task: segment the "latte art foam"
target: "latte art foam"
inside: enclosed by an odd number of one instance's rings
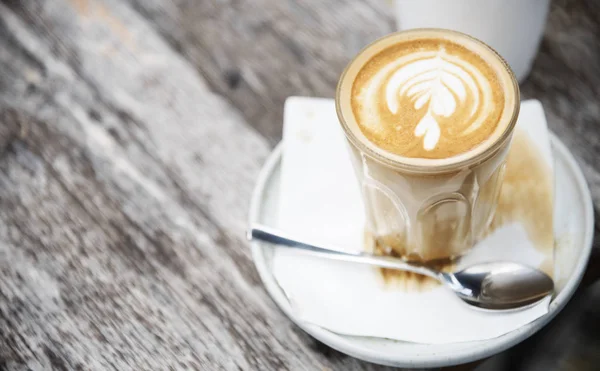
[[[352,94],[352,109],[362,132],[371,141],[383,149],[406,157],[445,158],[465,152],[482,142],[494,132],[501,117],[504,104],[503,88],[496,77],[495,71],[477,54],[449,40],[434,39],[407,40],[382,51],[365,64],[354,82]]]
[[[458,112],[468,112],[458,135],[464,135],[478,129],[491,112],[491,102],[490,85],[478,71],[460,59],[447,55],[443,48],[437,52],[426,53],[425,58],[416,60],[408,56],[401,59],[387,67],[395,71],[384,83],[387,107],[392,114],[397,114],[400,104],[409,99],[416,111],[424,108],[425,113],[415,128],[414,133],[416,137],[423,137],[423,149],[430,151],[436,148],[441,135],[440,122],[441,117],[450,118]],[[380,70],[380,75],[379,83],[388,74]],[[372,86],[372,89],[380,89],[380,86]],[[482,93],[481,100],[478,92]]]

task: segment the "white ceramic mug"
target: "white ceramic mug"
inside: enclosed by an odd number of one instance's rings
[[[397,26],[399,30],[434,27],[455,30],[471,35],[487,43],[506,59],[521,83],[529,73],[544,31],[550,0],[395,0]]]

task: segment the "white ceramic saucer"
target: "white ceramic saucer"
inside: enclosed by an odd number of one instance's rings
[[[435,345],[419,344],[379,338],[357,337],[337,334],[315,325],[299,321],[294,315],[287,299],[274,277],[272,272],[273,246],[259,242],[252,242],[252,252],[256,267],[267,290],[275,302],[288,317],[304,330],[320,341],[340,351],[360,359],[376,363],[400,367],[442,367],[470,362],[487,357],[502,351],[522,341],[536,332],[551,320],[567,303],[577,287],[584,272],[592,246],[594,219],[592,202],[588,187],[581,171],[568,149],[551,132],[551,141],[554,159],[555,173],[555,233],[556,239],[555,262],[555,275],[557,294],[550,305],[548,314],[516,330],[497,338],[481,341]],[[279,194],[280,168],[282,145],[280,144],[268,158],[260,174],[253,196],[250,209],[250,222],[260,222],[268,225],[275,221]]]

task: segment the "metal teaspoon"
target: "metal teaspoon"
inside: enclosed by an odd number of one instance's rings
[[[249,240],[255,239],[285,247],[303,250],[315,256],[336,260],[366,264],[390,269],[394,269],[412,272],[437,279],[456,294],[460,299],[469,304],[483,309],[498,310],[514,309],[528,306],[544,298],[554,290],[554,282],[550,277],[541,271],[518,263],[502,261],[476,264],[457,272],[448,273],[438,271],[425,266],[413,264],[394,257],[379,256],[363,252],[354,253],[342,251],[338,248],[312,243],[295,238],[273,228],[255,224],[250,229],[247,236]]]

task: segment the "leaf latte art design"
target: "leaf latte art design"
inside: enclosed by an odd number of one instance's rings
[[[461,151],[468,150],[482,141],[492,132],[499,118],[502,108],[493,102],[499,100],[494,95],[494,81],[490,82],[490,76],[494,73],[486,66],[476,65],[473,61],[447,52],[441,45],[438,49],[413,52],[390,60],[363,80],[355,98],[360,102],[358,115],[362,127],[375,136],[380,135],[381,141],[402,148],[396,152],[413,157],[431,157],[453,155],[452,150],[461,147]]]

